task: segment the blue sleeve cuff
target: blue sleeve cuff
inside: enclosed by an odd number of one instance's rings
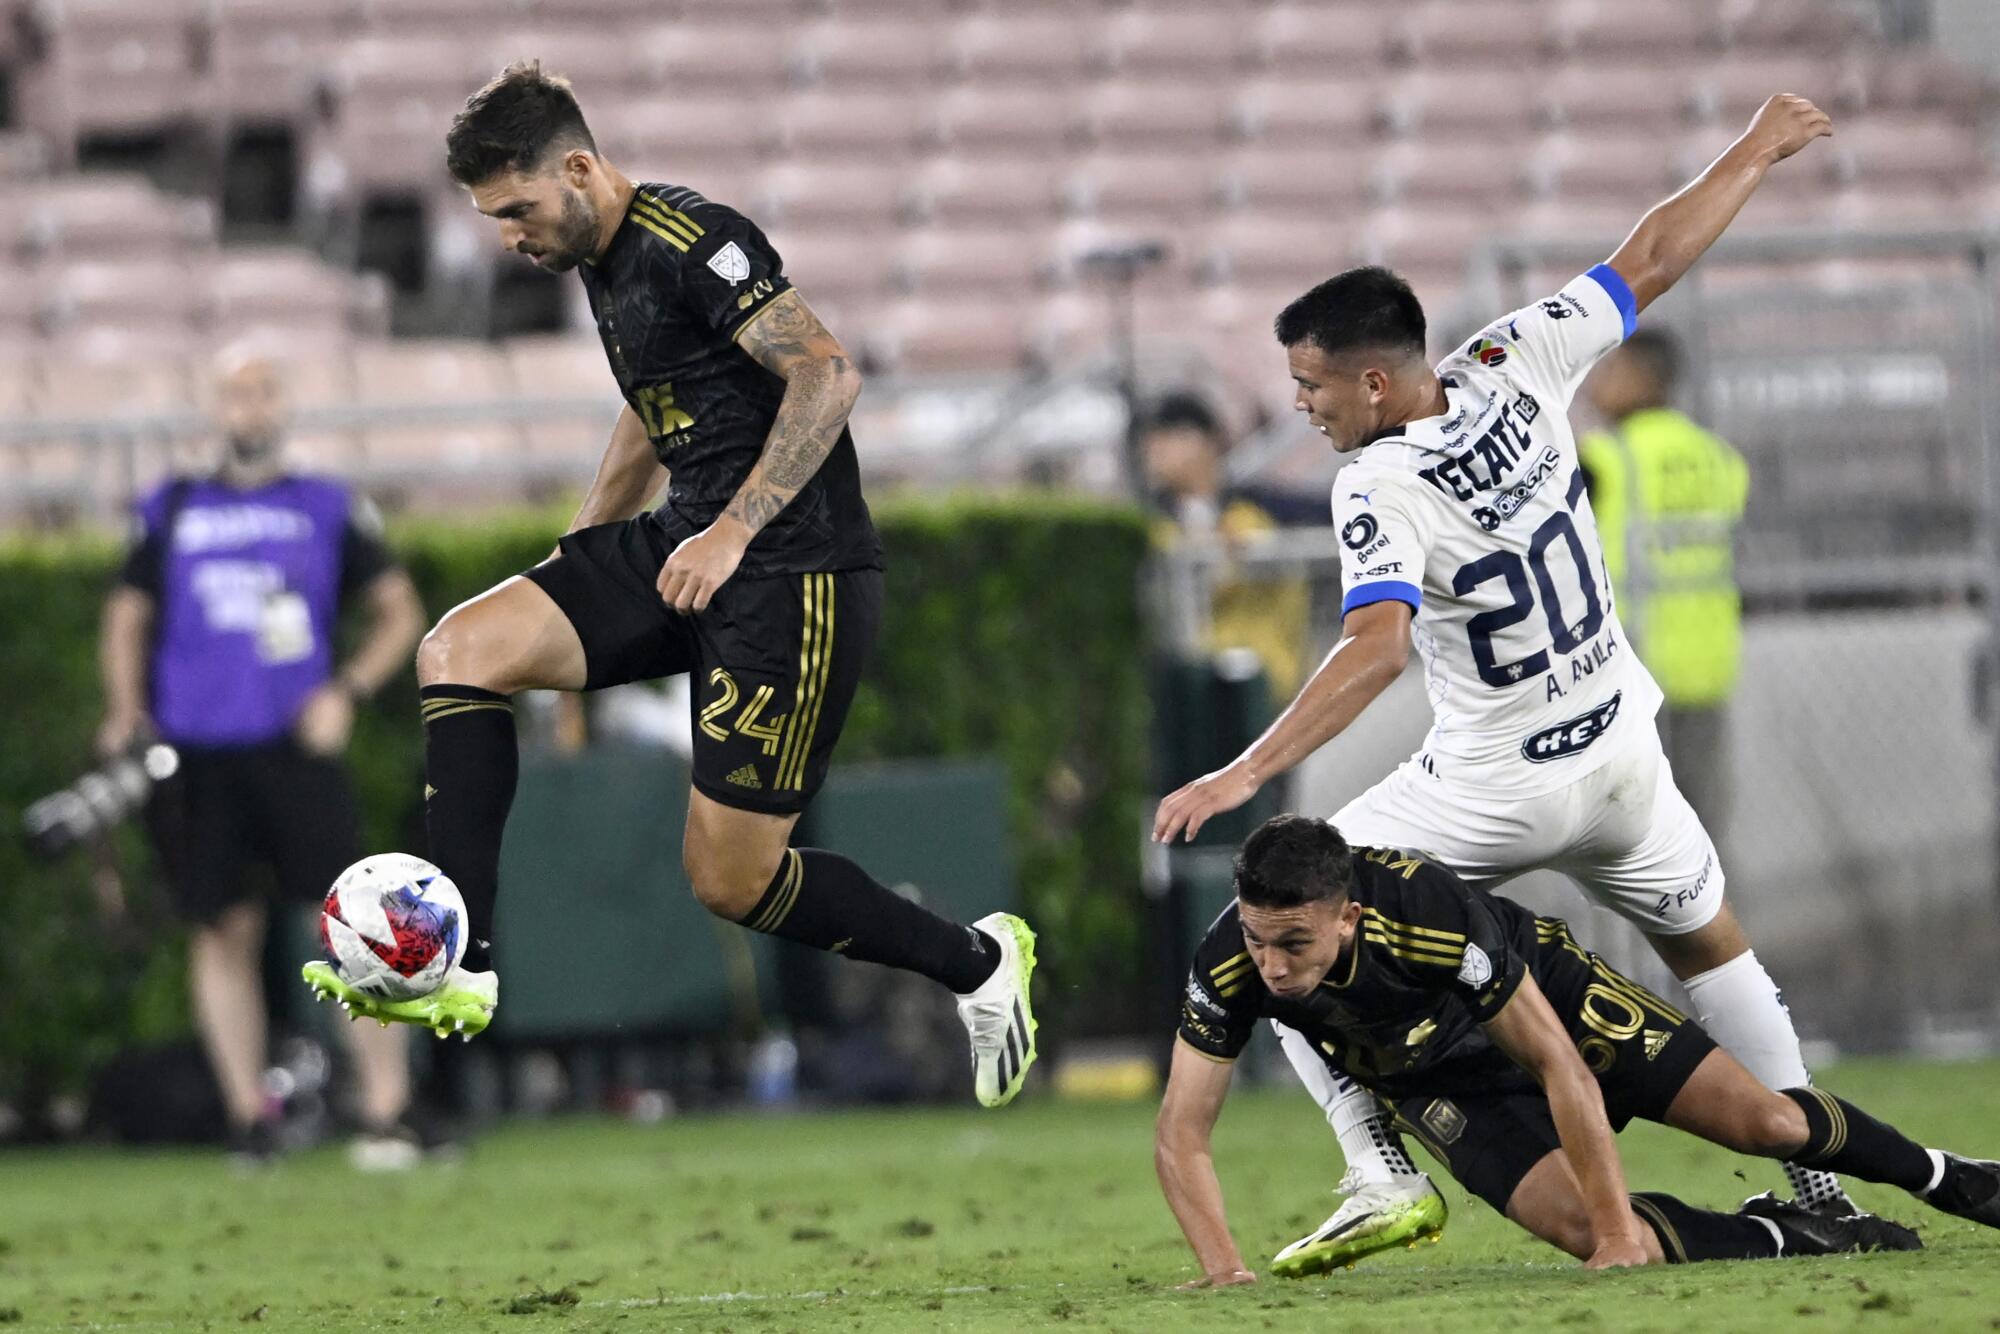
[[[1628,284],[1618,272],[1607,264],[1600,263],[1588,270],[1585,276],[1595,280],[1611,298],[1621,314],[1623,327],[1623,337],[1629,338],[1636,329],[1637,319],[1636,300]]]
[[[1379,581],[1351,588],[1344,596],[1341,609],[1343,617],[1361,607],[1388,600],[1404,601],[1415,611],[1421,608],[1422,594],[1419,586],[1403,581]]]

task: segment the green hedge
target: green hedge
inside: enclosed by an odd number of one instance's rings
[[[1136,511],[1039,492],[1020,496],[888,500],[875,510],[889,554],[888,606],[880,649],[836,753],[840,760],[996,753],[1012,774],[1011,819],[1026,902],[1043,939],[1051,1018],[1102,1022],[1130,992],[1138,964],[1138,832],[1146,769],[1142,631],[1134,594],[1147,536]],[[34,1093],[77,1087],[92,1067],[128,1041],[186,1030],[179,943],[155,896],[137,892],[126,921],[106,925],[83,856],[45,867],[28,860],[14,832],[25,803],[71,779],[84,763],[101,705],[94,657],[97,616],[118,555],[109,541],[87,538],[0,547],[0,677],[11,689],[0,762],[0,1090]],[[566,515],[543,509],[460,520],[402,519],[390,533],[434,616],[546,555]],[[352,755],[371,847],[396,847],[411,817],[421,759],[413,677],[405,675],[359,720]],[[117,842],[123,867],[148,865],[129,830]]]

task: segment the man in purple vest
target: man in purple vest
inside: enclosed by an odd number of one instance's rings
[[[287,400],[278,367],[260,356],[232,352],[217,367],[212,412],[226,451],[212,475],[170,479],[140,502],[138,535],[104,611],[100,657],[108,705],[97,743],[108,754],[153,734],[179,748],[182,769],[152,802],[152,831],[174,904],[190,924],[189,978],[195,1021],[223,1093],[233,1149],[246,1160],[266,1159],[275,1148],[275,1117],[261,1086],[267,1034],[260,959],[268,909],[253,874],[266,867],[282,903],[316,903],[360,849],[356,801],[342,761],[357,704],[409,666],[426,617],[414,587],[383,544],[372,508],[338,482],[288,471],[280,455]],[[357,1165],[392,1168],[415,1160],[418,1139],[408,1121],[409,1085],[404,1030],[354,1024],[352,1045],[364,1131],[354,1144]],[[346,663],[334,663],[334,640],[340,611],[352,602],[367,608],[368,631]]]

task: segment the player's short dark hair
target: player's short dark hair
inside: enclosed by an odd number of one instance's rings
[[[1260,825],[1245,841],[1234,861],[1234,890],[1239,901],[1257,908],[1291,908],[1319,902],[1339,903],[1349,897],[1354,883],[1352,850],[1338,830],[1327,821],[1290,814],[1275,816]]]
[[[1219,414],[1205,397],[1190,391],[1176,391],[1167,394],[1154,403],[1141,419],[1141,431],[1191,429],[1220,440],[1223,433]]]
[[[1427,325],[1422,305],[1405,279],[1385,267],[1371,265],[1349,269],[1315,286],[1285,307],[1274,322],[1277,339],[1286,348],[1308,340],[1327,353],[1375,347],[1424,353]]]
[[[1659,328],[1640,328],[1623,341],[1622,348],[1626,353],[1637,358],[1660,385],[1662,391],[1670,393],[1675,387],[1682,372],[1683,355],[1679,340],[1671,333]]]
[[[544,164],[552,150],[595,149],[595,144],[569,81],[543,71],[538,59],[514,62],[470,97],[453,119],[446,138],[448,169],[455,180],[466,186],[478,185],[502,173],[532,170]]]

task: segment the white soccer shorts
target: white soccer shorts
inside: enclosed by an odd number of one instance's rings
[[[1331,821],[1351,845],[1399,847],[1429,857],[1481,889],[1491,889],[1524,872],[1545,868],[1568,873],[1588,895],[1651,935],[1680,935],[1704,927],[1723,906],[1724,875],[1710,838],[1676,785],[1656,732],[1649,726],[1624,744],[1621,753],[1573,783],[1539,796],[1503,798],[1438,777],[1413,758],[1340,810]]]

